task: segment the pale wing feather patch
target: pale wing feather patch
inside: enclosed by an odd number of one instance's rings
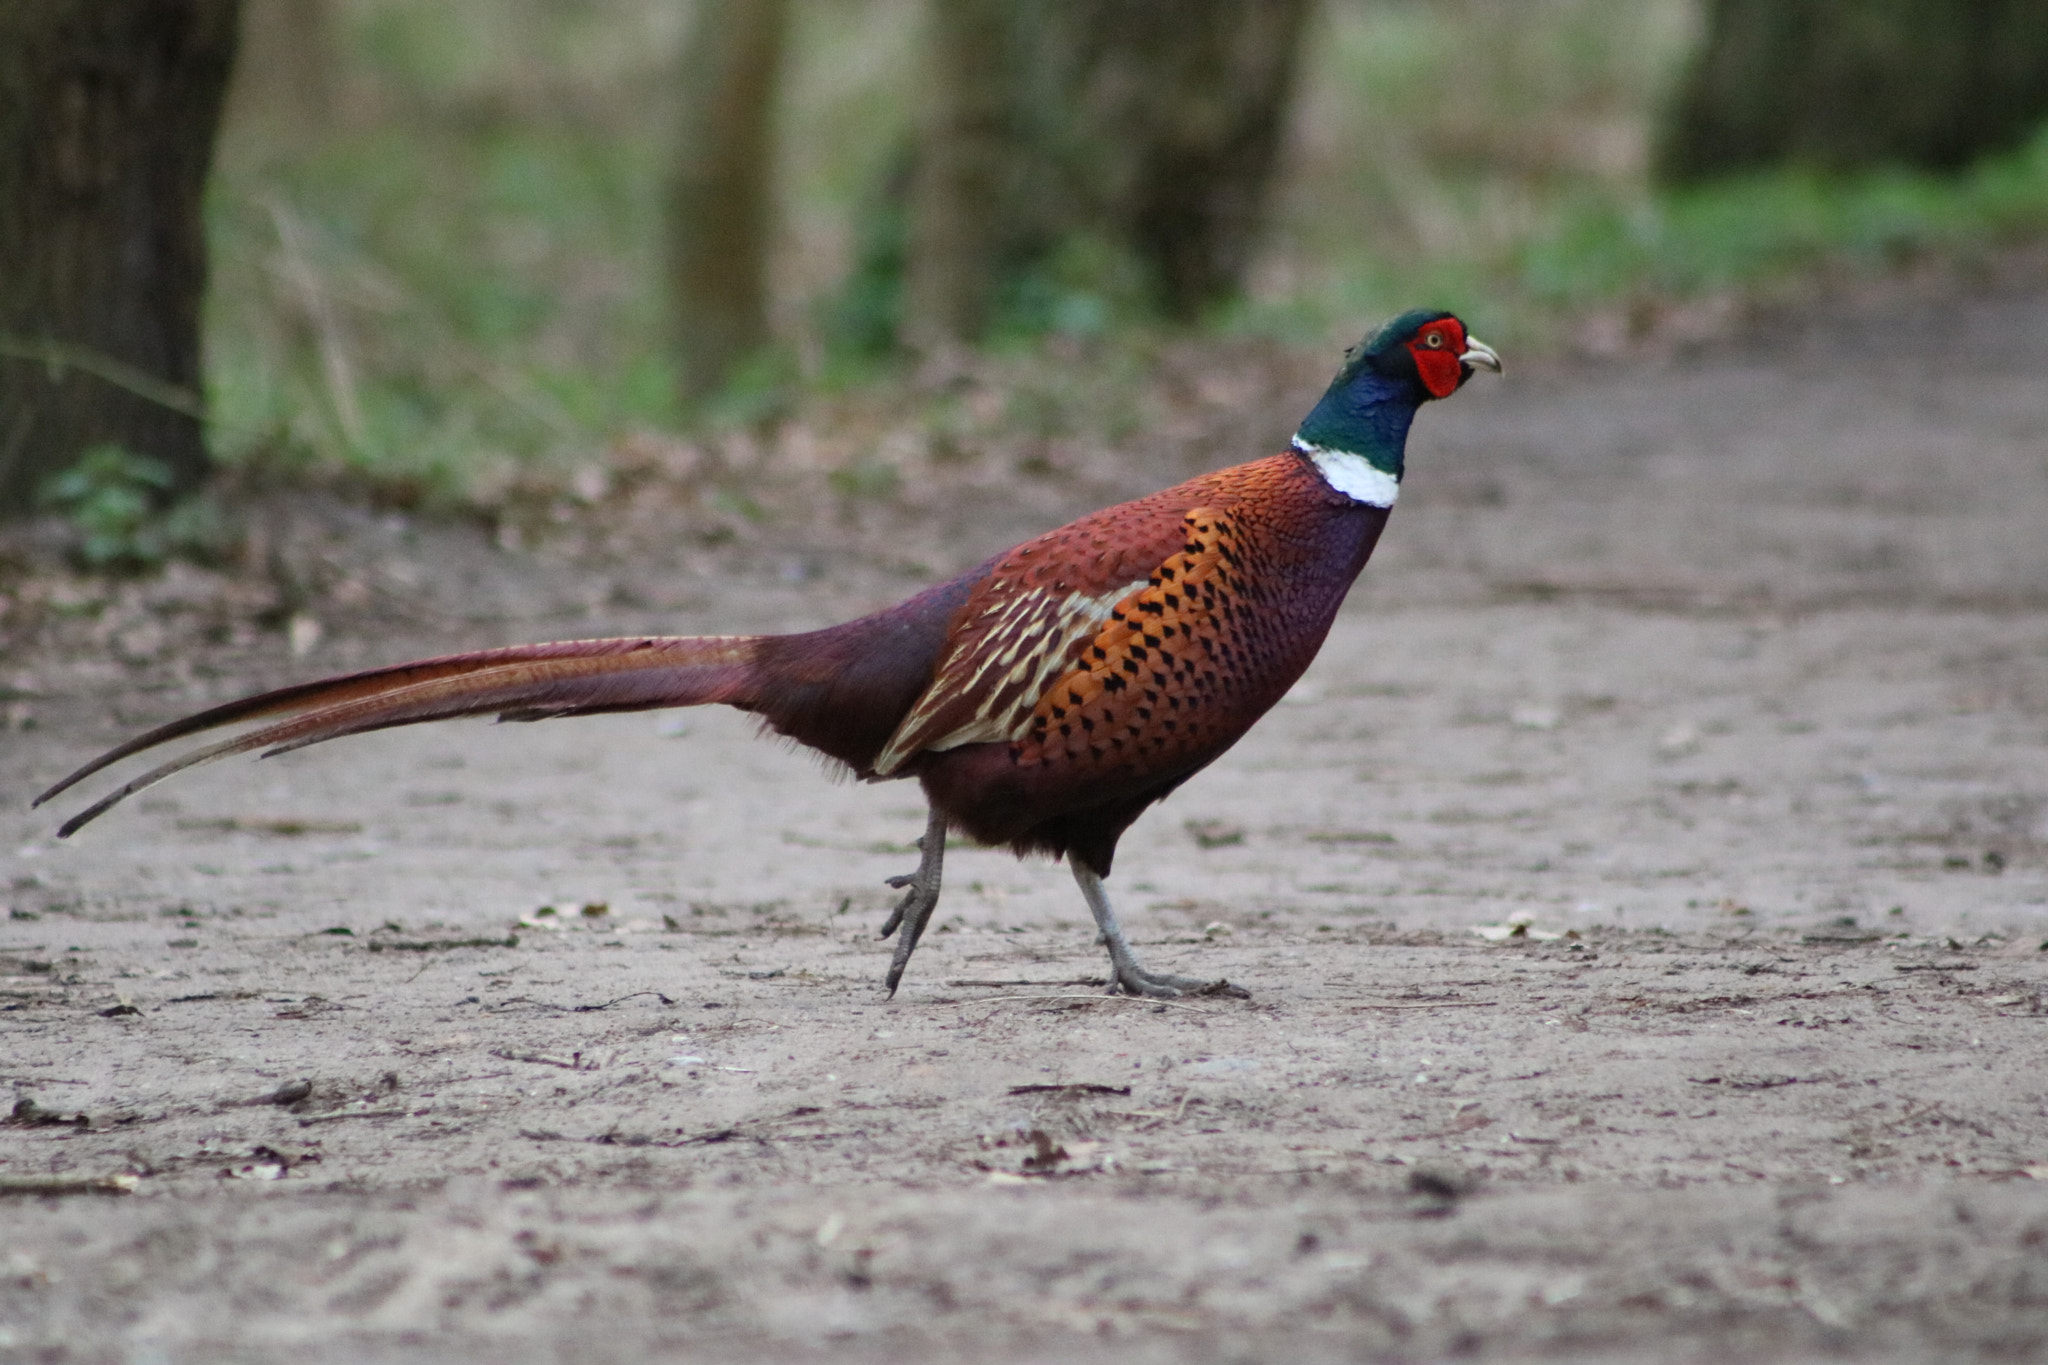
[[[1141,579],[1097,595],[1034,588],[991,604],[946,655],[925,693],[919,698],[873,764],[878,776],[892,773],[917,752],[947,750],[972,743],[1017,740],[1029,729],[1040,697],[1049,683],[1072,667],[1072,656],[1094,639],[1120,602],[1146,582]],[[973,709],[961,717],[962,703],[971,703]]]

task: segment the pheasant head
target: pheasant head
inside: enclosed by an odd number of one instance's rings
[[[1442,311],[1412,310],[1391,320],[1346,353],[1344,366],[1296,432],[1292,447],[1312,461],[1335,490],[1356,501],[1389,508],[1395,501],[1404,470],[1405,442],[1413,418],[1421,403],[1450,396],[1479,368],[1501,373],[1501,359],[1491,348],[1469,335],[1458,317]]]

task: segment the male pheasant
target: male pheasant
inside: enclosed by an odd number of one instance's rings
[[[62,825],[66,837],[126,797],[195,764],[257,749],[271,755],[349,734],[478,713],[514,721],[722,702],[759,715],[764,727],[819,751],[868,781],[916,777],[930,806],[918,870],[890,882],[908,891],[881,931],[900,934],[885,982],[892,995],[938,901],[946,834],[954,829],[983,844],[1066,858],[1109,949],[1113,989],[1158,998],[1193,993],[1247,995],[1231,983],[1149,972],[1137,964],[1103,888],[1120,837],[1142,812],[1229,749],[1304,673],[1374,546],[1398,493],[1408,429],[1421,403],[1453,394],[1478,367],[1499,372],[1500,359],[1448,312],[1413,311],[1395,318],[1353,350],[1284,453],[1199,477],[1042,534],[894,607],[836,627],[790,635],[618,638],[509,647],[412,662],[284,688],[175,720],[107,752],[44,792],[38,806],[117,761],[160,744],[241,721],[269,722],[147,771]]]

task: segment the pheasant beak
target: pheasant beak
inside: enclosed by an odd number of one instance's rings
[[[1472,369],[1482,368],[1498,374],[1503,372],[1502,361],[1495,351],[1476,338],[1468,336],[1466,340],[1466,349],[1458,356],[1461,364]]]

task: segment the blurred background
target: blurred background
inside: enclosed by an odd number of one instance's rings
[[[1193,0],[1167,7],[1084,0],[193,0],[16,0],[0,12],[0,515],[62,525],[73,558],[113,570],[233,551],[223,511],[242,490],[313,485],[373,504],[480,518],[504,548],[527,544],[640,486],[672,489],[665,511],[711,539],[775,514],[778,479],[847,505],[888,501],[928,469],[1000,455],[1004,478],[1058,477],[1070,446],[1103,447],[1173,420],[1160,369],[1217,407],[1254,400],[1261,365],[1320,370],[1370,323],[1411,304],[1450,306],[1511,354],[1604,354],[1724,335],[1764,304],[1904,272],[1970,273],[2048,229],[2048,9],[2035,0]]]

